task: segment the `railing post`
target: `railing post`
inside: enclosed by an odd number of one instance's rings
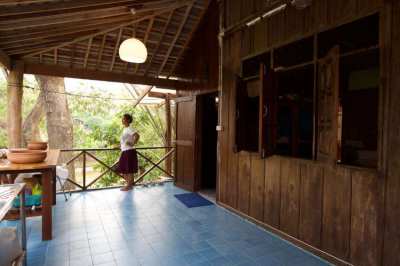
[[[86,181],[86,151],[83,151],[83,167],[82,171],[83,183],[83,190],[87,190]]]
[[[166,118],[165,116],[166,122],[166,133],[165,131],[166,146],[169,147],[165,150],[165,154],[167,154],[170,150],[172,133],[171,126],[171,105],[170,96],[168,93],[165,99],[165,110]],[[171,173],[172,166],[172,162],[171,157],[168,157],[165,162],[165,167],[167,172]]]

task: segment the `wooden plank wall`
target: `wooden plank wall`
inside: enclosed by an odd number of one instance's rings
[[[388,172],[386,177],[385,210],[385,229],[384,236],[383,259],[382,265],[400,265],[400,204],[400,118],[399,114],[400,110],[399,106],[400,96],[400,31],[398,26],[400,22],[400,1],[393,1],[392,20],[392,27],[391,60],[391,64],[392,68],[390,76],[390,89],[388,98],[390,99],[389,108],[389,137],[387,150],[388,164]]]
[[[235,120],[235,75],[240,73],[241,58],[264,51],[318,31],[383,9],[384,0],[321,0],[313,2],[313,6],[302,11],[288,9],[281,13],[265,20],[253,27],[240,30],[226,35],[223,44],[223,75],[221,123],[225,130],[219,134],[220,151],[221,155],[219,183],[219,201],[252,218],[355,265],[400,265],[400,242],[398,222],[400,218],[400,160],[400,120],[398,104],[391,104],[391,123],[390,140],[391,146],[388,164],[388,177],[383,176],[374,170],[327,165],[321,162],[274,156],[261,161],[258,156],[244,152],[238,153],[233,152]],[[225,1],[225,27],[231,26],[260,9],[265,1],[259,0],[239,0],[237,1]],[[390,88],[400,87],[400,48],[393,48],[393,58],[397,58],[393,68]],[[387,177],[385,232],[382,223],[382,210],[384,206],[384,181]],[[396,25],[400,24],[400,3],[394,1],[396,6],[393,12]],[[393,35],[393,46],[400,47],[400,31]],[[400,99],[400,89],[391,95],[392,101],[398,103]],[[384,234],[385,245],[383,249],[382,238]]]

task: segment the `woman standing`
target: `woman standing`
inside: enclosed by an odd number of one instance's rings
[[[124,127],[121,138],[120,142],[121,148],[121,155],[117,167],[116,171],[122,175],[126,181],[127,185],[120,189],[126,191],[133,189],[134,176],[138,171],[138,160],[136,151],[134,145],[138,142],[139,138],[139,134],[130,126],[133,120],[132,116],[128,114],[124,114],[122,118],[122,123]]]

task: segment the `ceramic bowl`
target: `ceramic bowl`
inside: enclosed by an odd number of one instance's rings
[[[8,153],[7,154],[7,158],[10,162],[18,164],[38,163],[42,162],[46,159],[47,153],[46,151],[33,150],[21,149],[10,149]]]
[[[36,141],[33,141],[29,142],[27,146],[29,150],[46,150],[48,145],[47,146],[47,142],[40,142]]]

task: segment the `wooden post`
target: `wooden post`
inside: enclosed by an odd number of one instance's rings
[[[17,61],[15,66],[9,73],[7,79],[7,127],[8,143],[8,147],[11,148],[21,147],[22,143],[22,104],[23,90],[22,86],[23,84],[23,80],[24,66],[22,61]]]
[[[165,106],[166,126],[166,133],[165,131],[166,146],[170,147],[171,145],[171,111],[170,100],[170,96],[168,93],[165,98]],[[167,172],[170,173],[171,173],[172,166],[172,162],[171,157],[169,157],[166,159],[166,163],[165,167]],[[170,148],[169,148],[164,151],[167,153],[170,151]]]

